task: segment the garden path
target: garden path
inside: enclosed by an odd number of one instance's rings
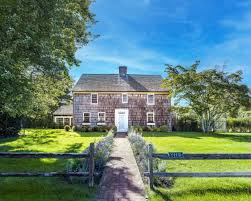
[[[121,134],[114,137],[114,146],[111,154],[110,159],[104,171],[103,176],[101,180],[99,191],[97,195],[96,201],[146,201],[145,195],[144,185],[137,165],[129,142],[125,135]]]

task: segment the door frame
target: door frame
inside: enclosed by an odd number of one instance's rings
[[[120,109],[115,109],[115,125],[117,128],[117,132],[127,132],[128,130],[128,122],[129,112],[127,108],[118,108]],[[119,117],[118,119],[119,115],[119,112],[125,112],[125,121],[126,129],[122,131],[119,130]]]

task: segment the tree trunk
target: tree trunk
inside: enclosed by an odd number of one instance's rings
[[[212,133],[214,125],[214,120],[211,118],[210,117],[208,114],[203,114],[201,120],[202,127],[203,133],[207,133],[211,131]]]

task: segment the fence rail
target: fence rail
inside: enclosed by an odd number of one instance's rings
[[[154,172],[153,169],[153,160],[154,158],[158,158],[164,160],[235,160],[233,159],[242,160],[251,160],[251,154],[228,154],[224,153],[220,154],[219,153],[207,154],[200,153],[192,154],[188,154],[180,152],[171,152],[166,154],[160,153],[153,153],[153,148],[152,144],[148,144],[148,172],[145,172],[144,175],[149,178],[149,182],[150,188],[154,189],[152,188],[154,187],[153,183],[153,180],[154,176],[161,177],[251,177],[251,172],[183,172],[185,173],[181,172],[180,173],[176,172]]]
[[[157,153],[153,153],[152,156],[153,158],[157,158],[165,160],[213,160],[236,159],[240,160],[245,159],[243,160],[251,159],[251,154],[213,154],[200,154],[202,153],[194,154],[185,154],[177,152],[178,153],[161,154]],[[171,155],[174,154],[174,156]]]
[[[94,173],[94,143],[90,143],[89,152],[90,153],[83,153],[79,154],[75,153],[45,153],[25,152],[0,152],[0,158],[52,158],[61,158],[65,159],[70,158],[87,158],[88,160],[89,171],[87,172],[49,172],[45,173],[41,172],[42,173],[30,172],[0,172],[0,177],[50,177],[69,176],[84,177],[88,177],[88,182],[90,187],[93,187],[94,183],[94,175],[96,175],[96,173]]]

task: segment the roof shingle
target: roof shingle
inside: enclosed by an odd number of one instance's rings
[[[118,74],[83,74],[80,78],[76,84],[73,89],[73,92],[89,91],[93,91],[118,92],[116,91],[123,92],[132,92],[136,91],[143,92],[165,92],[168,90],[166,89],[161,88],[162,78],[160,75],[146,75],[128,74],[124,77],[122,77]]]
[[[73,105],[71,104],[69,105],[63,105],[58,108],[53,114],[54,115],[69,115],[69,116],[73,115]]]

